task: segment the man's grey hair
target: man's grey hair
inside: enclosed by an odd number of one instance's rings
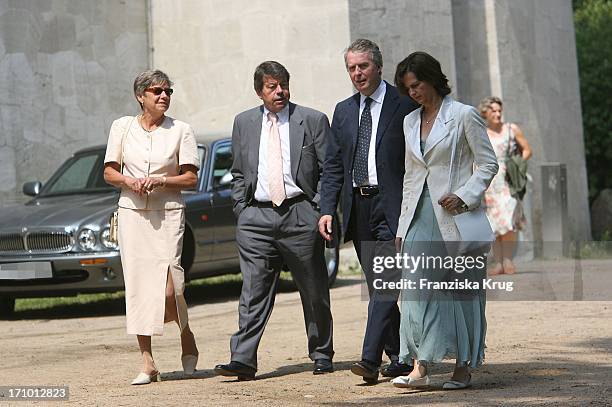
[[[348,52],[359,53],[369,53],[371,59],[378,68],[383,68],[383,61],[382,54],[377,44],[370,40],[366,39],[358,39],[351,43],[344,53],[345,65],[346,65],[347,56]]]
[[[141,73],[135,78],[133,86],[134,94],[138,102],[138,96],[142,96],[147,88],[156,85],[163,85],[172,86],[173,82],[169,79],[168,75],[160,70],[148,70]],[[142,109],[142,104],[139,103],[141,107]]]

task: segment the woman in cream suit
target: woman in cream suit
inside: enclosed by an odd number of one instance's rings
[[[480,207],[484,193],[498,169],[497,160],[487,135],[484,123],[477,110],[452,99],[446,76],[442,72],[438,61],[424,52],[414,52],[398,65],[395,80],[397,88],[422,106],[404,118],[406,150],[403,198],[396,241],[398,249],[412,258],[431,256],[445,259],[454,252],[452,242],[461,242],[461,237],[453,216]],[[444,390],[469,387],[471,379],[469,368],[479,366],[483,362],[486,330],[484,290],[419,289],[421,279],[434,283],[468,279],[474,281],[485,275],[485,266],[469,268],[432,263],[404,269],[403,278],[417,282],[416,289],[404,289],[402,293],[400,339],[400,359],[406,363],[414,362],[414,370],[407,376],[400,376],[392,381],[396,387],[418,387],[429,385],[428,364],[455,357],[456,363],[452,379],[444,384]],[[455,158],[450,162],[454,143],[456,143]]]
[[[164,323],[172,321],[177,323],[181,333],[182,363],[185,374],[193,374],[197,363],[198,353],[194,336],[188,325],[187,308],[183,295],[184,287],[184,272],[180,264],[185,220],[183,200],[180,191],[196,186],[199,161],[196,142],[192,128],[184,122],[165,116],[173,92],[172,83],[165,73],[157,70],[140,73],[134,81],[134,94],[142,110],[139,116],[126,116],[114,121],[111,127],[105,159],[104,177],[107,182],[121,189],[119,204],[119,242],[125,286],[127,333],[136,335],[143,359],[143,369],[131,384],[145,384],[160,380],[160,375],[152,356],[151,335],[162,335]]]

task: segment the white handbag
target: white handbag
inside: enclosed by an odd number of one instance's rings
[[[484,207],[481,204],[479,207],[454,215],[453,217],[461,238],[461,240],[458,244],[458,253],[461,254],[478,252],[484,254],[488,253],[491,249],[492,242],[496,239],[493,232]],[[451,157],[449,174],[448,189],[449,193],[453,193],[452,184],[455,166],[455,156],[460,137],[459,124],[456,130],[452,144]],[[461,159],[462,149],[459,150],[459,163]]]

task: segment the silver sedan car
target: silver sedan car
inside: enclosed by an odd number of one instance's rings
[[[13,312],[16,298],[43,296],[65,296],[83,293],[119,291],[123,289],[123,277],[118,246],[109,240],[109,216],[115,210],[119,191],[103,181],[105,145],[79,150],[55,172],[44,185],[36,180],[23,185],[23,193],[33,197],[27,204],[0,208],[0,318]],[[232,211],[231,192],[231,138],[200,137],[198,146],[201,162],[198,185],[194,190],[183,191],[186,207],[186,225],[182,261],[187,280],[197,278],[239,272],[237,247],[235,240],[235,219]],[[325,250],[330,285],[334,282],[338,268],[338,247]]]

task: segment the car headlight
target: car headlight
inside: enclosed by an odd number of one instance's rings
[[[95,234],[92,230],[88,229],[82,229],[79,233],[77,239],[79,245],[81,249],[89,251],[94,250],[96,243],[96,239]]]
[[[115,250],[119,247],[118,246],[116,242],[112,242],[108,239],[110,239],[110,228],[107,227],[101,232],[100,237],[101,242],[103,246],[109,249]]]

